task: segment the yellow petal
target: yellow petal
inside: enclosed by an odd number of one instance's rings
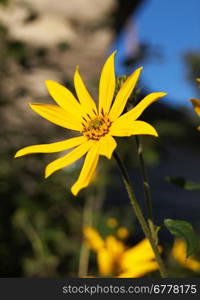
[[[190,101],[192,102],[194,109],[198,116],[200,116],[200,100],[196,99],[191,99]]]
[[[199,84],[200,82],[200,78],[197,78],[196,80]]]
[[[141,264],[136,266],[133,264],[134,265],[129,265],[130,267],[129,269],[121,273],[118,277],[119,278],[137,278],[142,276],[146,274],[147,273],[154,271],[158,269],[158,265],[157,262],[151,261],[149,262],[141,263]]]
[[[111,276],[114,270],[114,262],[112,257],[108,250],[106,248],[102,248],[97,254],[97,260],[99,272],[101,276]]]
[[[104,113],[108,113],[112,102],[115,90],[115,83],[116,85],[115,78],[114,58],[115,57],[116,51],[109,56],[105,63],[101,73],[99,87],[99,111],[100,113],[103,108]]]
[[[46,178],[56,171],[65,167],[71,164],[82,157],[90,148],[92,144],[90,141],[87,141],[79,146],[69,153],[62,157],[55,160],[49,164],[47,166],[45,170],[45,178]]]
[[[87,186],[90,182],[94,173],[99,159],[98,148],[98,141],[97,143],[93,145],[91,149],[88,152],[86,157],[80,174],[78,179],[72,187],[71,190],[73,194],[74,195],[76,196],[80,190]]]
[[[160,92],[156,93],[152,93],[148,95],[142,100],[133,108],[131,110],[124,114],[115,121],[115,125],[119,124],[120,127],[120,123],[125,121],[126,120],[130,122],[136,120],[148,106],[162,97],[163,97],[167,94],[165,93]]]
[[[87,139],[83,136],[79,136],[81,137],[77,137],[62,141],[49,144],[45,144],[29,146],[19,150],[15,155],[15,157],[19,157],[25,155],[35,153],[50,153],[64,151],[79,145],[85,142],[86,140]]]
[[[117,145],[115,140],[112,136],[108,135],[106,135],[100,139],[99,144],[99,154],[105,156],[109,159],[111,159],[112,154],[115,149]]]
[[[134,270],[138,269],[139,270],[142,265],[145,266],[149,264],[154,261],[155,257],[154,253],[148,240],[144,239],[135,246],[125,251],[121,257],[119,264],[122,271],[125,271],[133,269]],[[159,245],[159,250],[161,253],[161,248]]]
[[[98,251],[103,248],[105,244],[103,240],[99,234],[96,230],[89,226],[86,226],[84,229],[84,235],[85,241],[88,247],[92,250],[97,252]]]
[[[74,77],[74,84],[76,92],[77,95],[83,109],[86,114],[88,113],[88,114],[92,115],[94,114],[93,109],[96,113],[97,111],[96,105],[89,93],[79,73],[79,69],[77,66],[76,71]]]
[[[106,238],[105,243],[108,250],[110,254],[116,262],[117,264],[119,261],[119,260],[125,249],[125,247],[123,243],[115,238],[114,236],[110,235],[109,234]]]
[[[54,81],[50,80],[46,80],[46,82],[45,82],[49,93],[58,105],[64,109],[73,116],[76,120],[80,121],[81,119],[81,106],[71,92],[65,87]]]
[[[143,67],[139,68],[130,75],[124,83],[117,94],[116,98],[110,111],[109,115],[111,120],[113,121],[117,119],[120,116],[124,109],[128,99],[132,92],[135,87],[141,72],[142,68]]]
[[[151,125],[143,121],[135,121],[133,122],[123,122],[123,126],[122,123],[120,128],[118,125],[116,127],[114,123],[113,125],[110,129],[110,134],[114,136],[122,136],[141,135],[152,135],[157,137],[158,135],[154,127]]]
[[[33,110],[44,118],[53,123],[62,127],[73,130],[80,131],[82,130],[82,126],[81,123],[73,119],[73,117],[62,108],[56,105],[52,105],[39,103],[32,103],[34,104],[30,104],[30,106]]]
[[[143,261],[149,261],[155,258],[155,256],[151,246],[148,240],[145,238],[140,242],[134,246],[135,247],[130,248],[124,252],[121,262],[121,266],[124,268],[129,268],[127,267],[131,264],[130,263],[135,265],[139,264]]]
[[[195,272],[200,272],[200,261],[197,260],[193,257],[195,256],[186,257],[186,244],[180,239],[176,239],[174,243],[174,245],[172,249],[172,254],[177,261],[186,268],[187,268]]]

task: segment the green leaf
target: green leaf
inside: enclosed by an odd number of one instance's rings
[[[173,177],[169,176],[165,178],[167,179],[166,180],[170,182],[175,185],[179,186],[179,187],[184,189],[187,190],[200,190],[200,183],[195,183],[191,181],[189,181],[186,179],[182,177]]]
[[[199,247],[199,242],[194,232],[192,225],[186,221],[169,219],[165,219],[164,222],[164,224],[170,232],[173,235],[184,240],[186,243],[186,252],[187,257],[195,253]]]

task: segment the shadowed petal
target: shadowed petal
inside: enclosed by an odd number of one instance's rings
[[[109,56],[104,65],[101,73],[99,87],[99,111],[100,113],[103,108],[104,113],[108,113],[112,102],[115,90],[115,74],[114,63],[114,59],[116,52],[116,51]]]
[[[132,92],[135,87],[139,77],[142,70],[142,67],[140,67],[131,74],[124,83],[117,94],[117,95],[110,111],[109,115],[111,120],[115,120],[120,116],[124,109],[128,99]]]
[[[81,118],[81,106],[73,95],[70,90],[56,82],[51,80],[46,80],[45,82],[49,93],[52,97],[57,103],[58,105],[64,109],[74,117],[75,119],[80,120]]]
[[[99,159],[98,146],[98,141],[88,152],[85,159],[81,172],[78,179],[72,187],[71,189],[72,193],[76,196],[80,190],[87,186],[90,182],[92,178],[94,173]]]
[[[33,110],[44,118],[53,123],[62,127],[73,130],[80,131],[82,130],[82,126],[81,123],[74,119],[71,114],[67,112],[62,108],[56,105],[52,105],[39,103],[32,103],[34,104],[29,104],[30,106]]]
[[[49,177],[50,175],[56,171],[65,167],[71,164],[82,157],[87,151],[91,148],[92,144],[90,141],[87,141],[76,148],[69,153],[62,157],[55,160],[49,164],[47,166],[45,170],[45,178]]]
[[[19,157],[25,155],[35,153],[50,153],[64,151],[79,145],[85,142],[86,140],[87,139],[83,136],[79,136],[81,137],[77,137],[69,139],[62,141],[49,144],[45,144],[29,146],[22,149],[18,151],[15,155],[15,157]]]
[[[115,149],[117,145],[116,141],[115,140],[112,136],[108,135],[105,135],[104,137],[100,139],[99,144],[99,154],[105,156],[109,159],[111,159],[112,154]]]
[[[94,114],[93,110],[97,111],[96,105],[89,93],[81,77],[79,72],[79,68],[77,66],[76,71],[74,77],[74,84],[76,92],[76,93],[81,104],[82,108],[86,114]]]
[[[115,127],[113,123],[113,126],[111,126],[110,131],[109,133],[114,136],[122,136],[141,135],[152,135],[157,137],[158,135],[154,127],[147,123],[143,121],[135,121],[131,123],[124,122],[123,127],[121,124],[121,127]]]

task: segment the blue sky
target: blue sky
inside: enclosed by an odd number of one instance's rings
[[[190,105],[187,99],[196,96],[195,88],[186,80],[187,71],[184,59],[185,53],[189,51],[196,51],[200,52],[200,0],[170,0],[166,1],[156,0],[147,0],[138,10],[134,16],[134,22],[136,25],[137,34],[139,42],[143,42],[151,44],[154,48],[158,47],[161,51],[162,55],[162,59],[153,58],[143,64],[144,68],[142,75],[143,83],[152,91],[163,91],[168,93],[171,105]],[[116,68],[119,75],[127,72],[120,63],[127,51],[127,40],[123,32],[119,37],[114,47],[118,49],[118,54],[116,60]],[[134,33],[129,33],[129,40],[133,37],[132,43],[134,43]]]

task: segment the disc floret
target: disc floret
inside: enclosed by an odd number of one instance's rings
[[[111,122],[108,116],[102,112],[102,113],[93,117],[88,116],[88,119],[84,118],[83,117],[84,122],[82,123],[83,127],[82,133],[89,139],[94,140],[98,140],[102,137],[106,135],[109,131],[109,129],[112,123]]]

